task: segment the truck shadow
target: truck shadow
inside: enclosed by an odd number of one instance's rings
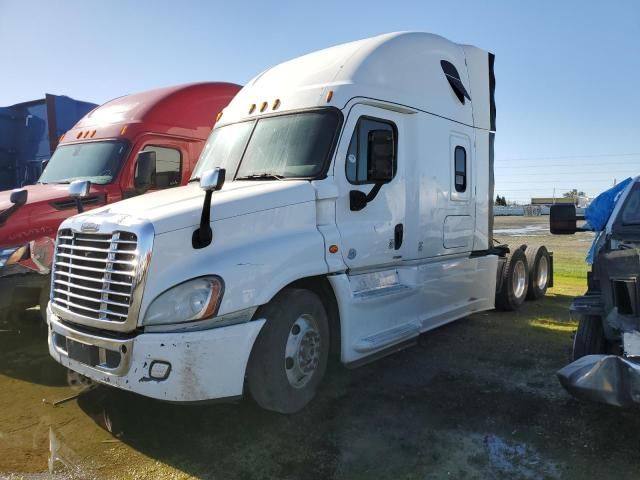
[[[147,456],[198,478],[303,478],[366,477],[365,472],[381,477],[443,473],[456,464],[460,474],[493,478],[498,474],[511,478],[562,478],[565,466],[579,458],[574,474],[590,476],[589,462],[623,454],[639,459],[630,441],[640,427],[638,413],[575,401],[562,390],[555,377],[556,370],[567,362],[573,326],[567,308],[572,296],[553,295],[540,302],[528,304],[516,313],[487,312],[475,315],[420,336],[417,346],[355,370],[335,366],[330,369],[317,399],[300,413],[288,417],[259,409],[249,397],[236,403],[201,406],[173,405],[106,388],[99,388],[80,398],[78,405],[100,425],[124,443]],[[506,454],[526,456],[504,462]]]
[[[53,386],[59,386],[66,385],[66,369],[53,360],[48,353],[46,325],[41,318],[38,309],[30,309],[21,313],[12,321],[0,327],[0,374],[13,378],[42,385]]]

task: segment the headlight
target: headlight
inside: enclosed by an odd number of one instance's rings
[[[24,258],[27,253],[28,244],[23,246],[4,249],[0,251],[0,267],[11,265],[16,263]]]
[[[151,304],[147,310],[143,321],[143,325],[170,324],[208,318],[216,314],[223,294],[223,280],[216,276],[196,278],[173,287],[158,296]]]

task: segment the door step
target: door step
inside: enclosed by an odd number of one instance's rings
[[[360,353],[364,353],[376,350],[411,338],[419,335],[420,330],[416,325],[410,324],[405,324],[361,339],[355,342],[353,349]]]
[[[402,292],[406,292],[412,289],[409,286],[401,284],[396,284],[387,286],[358,291],[353,294],[354,299],[359,300],[366,300],[373,299],[389,295],[397,294]]]

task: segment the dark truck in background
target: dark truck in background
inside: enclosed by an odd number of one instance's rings
[[[592,252],[593,264],[588,276],[588,289],[584,296],[574,298],[570,311],[578,317],[579,325],[575,337],[572,352],[572,362],[558,372],[560,382],[567,391],[577,398],[605,403],[618,406],[628,406],[640,402],[640,176],[629,181],[625,188],[618,194],[608,221],[596,238]],[[551,234],[572,234],[586,229],[577,227],[577,218],[574,205],[556,205],[551,208]]]
[[[46,94],[45,98],[16,104],[6,107],[0,107],[0,191],[11,189],[35,183],[39,178],[43,168],[43,163],[49,159],[56,148],[61,135],[68,130],[81,118],[96,107],[96,104],[77,100],[66,96]]]

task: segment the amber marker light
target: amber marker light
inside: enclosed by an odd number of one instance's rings
[[[249,110],[249,114],[252,114],[255,110],[256,108],[256,104],[251,104]]]
[[[261,105],[260,112],[264,112],[267,108],[268,104],[265,100]]]
[[[128,125],[123,126],[120,132],[120,135],[125,135],[125,133],[126,133],[128,129]]]
[[[276,99],[273,104],[272,109],[275,110],[279,108],[281,101],[280,103],[280,99]]]
[[[83,133],[81,130],[76,136],[76,139],[80,139],[82,137]]]
[[[61,143],[63,140],[65,136],[65,134],[62,134],[59,139],[59,143]]]
[[[216,117],[216,122],[218,122],[222,116],[223,114],[222,110],[221,112],[218,113]]]
[[[92,138],[96,135],[97,131],[95,130],[94,129],[91,133],[90,138]]]
[[[91,132],[88,130],[86,131],[85,132],[83,138],[87,138]]]
[[[328,103],[331,102],[333,95],[333,90],[330,90],[327,94],[326,98],[326,102]]]
[[[337,245],[333,244],[334,245],[330,245],[329,250],[330,253],[333,254],[337,253],[339,249]]]

